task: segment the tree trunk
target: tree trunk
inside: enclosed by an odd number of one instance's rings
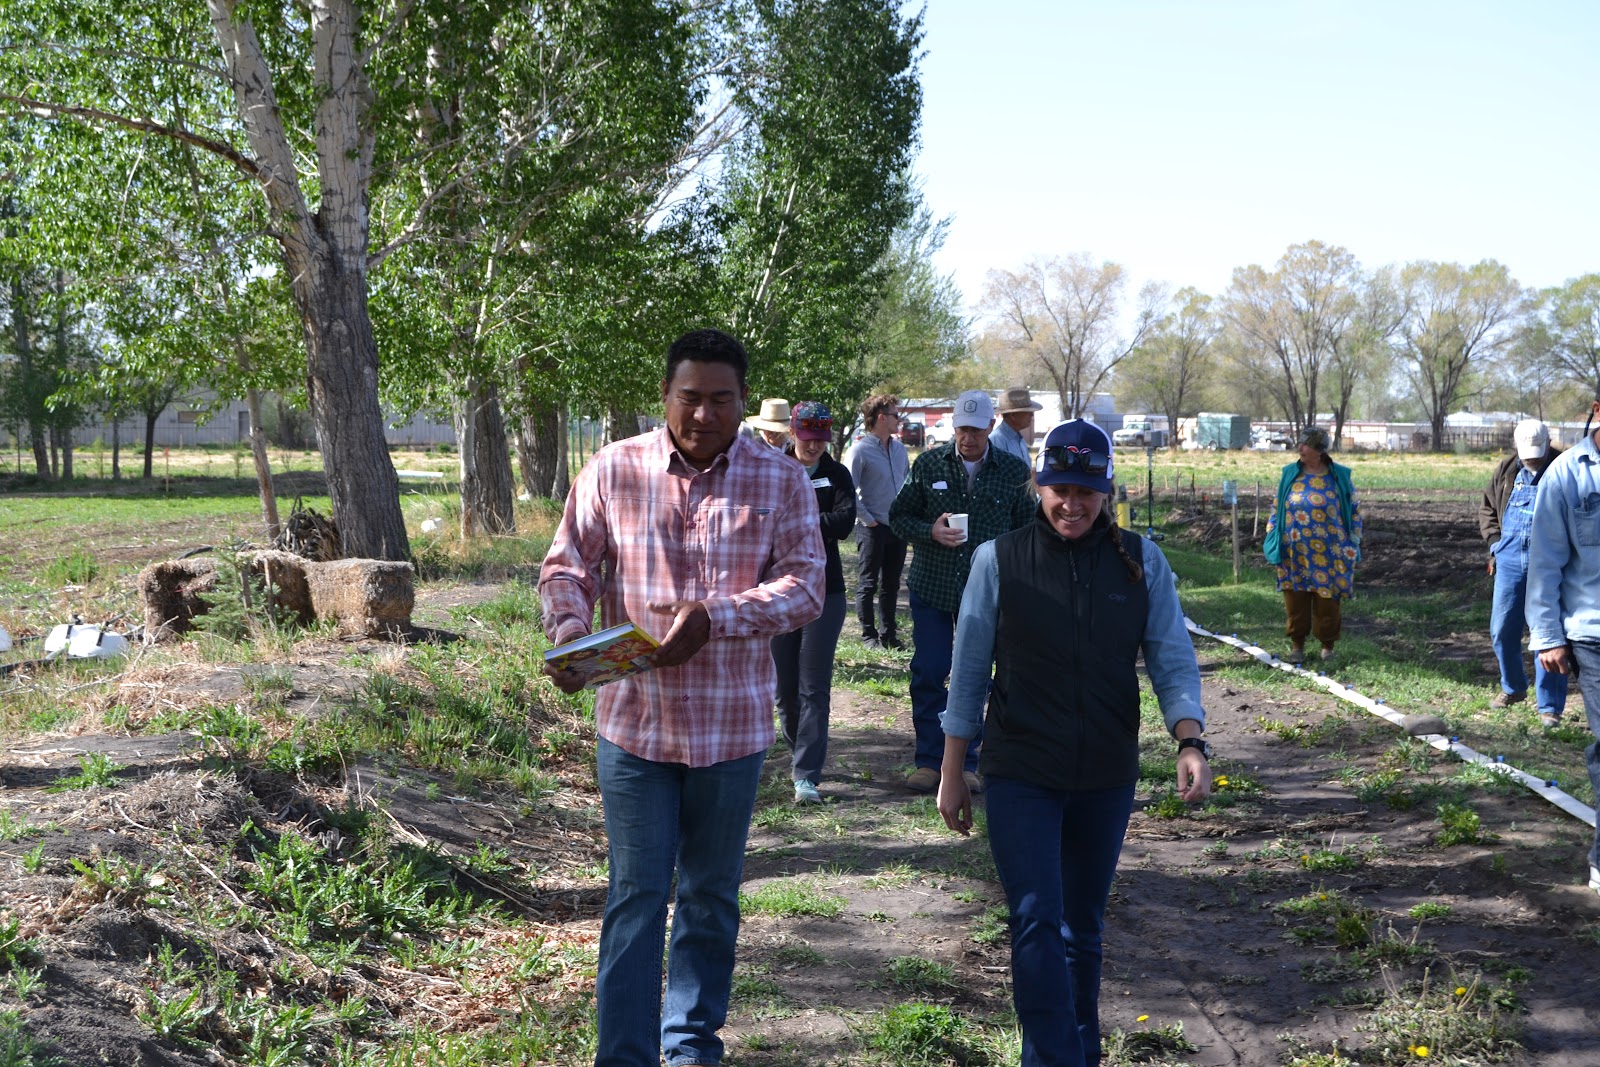
[[[458,398],[454,414],[460,464],[461,532],[463,539],[480,533],[499,534],[515,531],[513,481],[506,432],[495,384],[471,377],[464,396]]]
[[[12,281],[12,320],[16,353],[26,408],[25,414],[30,445],[34,457],[38,478],[50,480],[52,473],[46,439],[44,422],[40,415],[35,394],[37,387],[34,371],[31,322],[27,307],[27,289],[20,278]]]
[[[121,480],[120,459],[120,418],[114,418],[112,422],[112,480]]]
[[[146,412],[146,427],[144,453],[143,474],[144,479],[148,480],[153,477],[153,452],[157,421],[159,417],[160,411]]]
[[[53,480],[59,478],[61,469],[60,462],[60,446],[58,429],[51,425],[48,429],[48,442],[50,474]]]
[[[261,505],[266,538],[269,543],[276,538],[281,529],[262,423],[262,408],[259,390],[250,388],[245,392],[250,422],[249,438]]]
[[[552,492],[553,498],[564,501],[569,493],[571,484],[569,429],[569,410],[564,406],[558,410],[557,427],[557,462]]]
[[[61,474],[63,479],[71,479],[74,475],[74,431],[72,427],[65,427],[60,430],[62,457]]]
[[[379,364],[368,307],[369,201],[377,122],[370,117],[370,93],[359,40],[361,7],[352,0],[318,0],[309,5],[318,199],[314,211],[301,185],[300,166],[283,127],[270,66],[249,17],[241,15],[239,0],[206,0],[244,132],[255,154],[254,174],[272,211],[307,350],[307,388],[332,505],[345,556],[398,560],[410,559],[396,473],[388,452],[377,388]]]
[[[524,488],[533,497],[548,498],[557,496],[556,488],[563,459],[561,446],[564,442],[564,435],[560,432],[561,412],[553,406],[540,404],[519,420],[516,438],[519,464]]]
[[[378,357],[370,320],[364,263],[338,264],[326,248],[316,259],[316,278],[303,277],[294,285],[308,352],[308,393],[333,511],[345,557],[396,560],[410,559],[409,543],[399,502],[398,478],[388,452],[377,389]]]

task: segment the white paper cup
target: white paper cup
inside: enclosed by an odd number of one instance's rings
[[[963,542],[967,540],[969,535],[969,516],[965,513],[951,514],[947,516],[947,522],[950,528],[957,530],[962,534],[961,539]]]

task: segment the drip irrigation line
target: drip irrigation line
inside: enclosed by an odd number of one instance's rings
[[[1561,790],[1555,782],[1535,777],[1505,762],[1503,757],[1485,755],[1460,742],[1458,738],[1437,734],[1422,734],[1417,739],[1440,751],[1450,753],[1465,762],[1478,764],[1519,783],[1562,810],[1592,827],[1596,826],[1596,810]],[[1385,705],[1381,699],[1374,699],[1329,677],[1324,673],[1293,665],[1258,646],[1252,645],[1234,635],[1222,635],[1205,629],[1186,616],[1185,623],[1190,632],[1234,647],[1270,667],[1307,678],[1340,699],[1355,705],[1404,729],[1406,716]]]

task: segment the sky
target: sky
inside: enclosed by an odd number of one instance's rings
[[[1523,285],[1545,287],[1600,269],[1600,3],[1589,0],[1314,2],[1280,0],[927,0],[922,143],[917,169],[934,216],[952,218],[946,245],[934,259],[975,309],[990,269],[1019,269],[1031,259],[1080,253],[1127,268],[1129,299],[1146,280],[1220,294],[1237,266],[1274,264],[1291,244],[1314,240],[1345,247],[1367,268],[1418,260],[1503,262]]]

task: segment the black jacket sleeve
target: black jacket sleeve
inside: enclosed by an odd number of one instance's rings
[[[853,531],[856,514],[856,497],[854,483],[849,469],[828,455],[823,465],[818,468],[820,474],[825,474],[831,483],[829,488],[818,492],[818,502],[821,521],[821,532],[824,538],[843,540],[849,537]]]

